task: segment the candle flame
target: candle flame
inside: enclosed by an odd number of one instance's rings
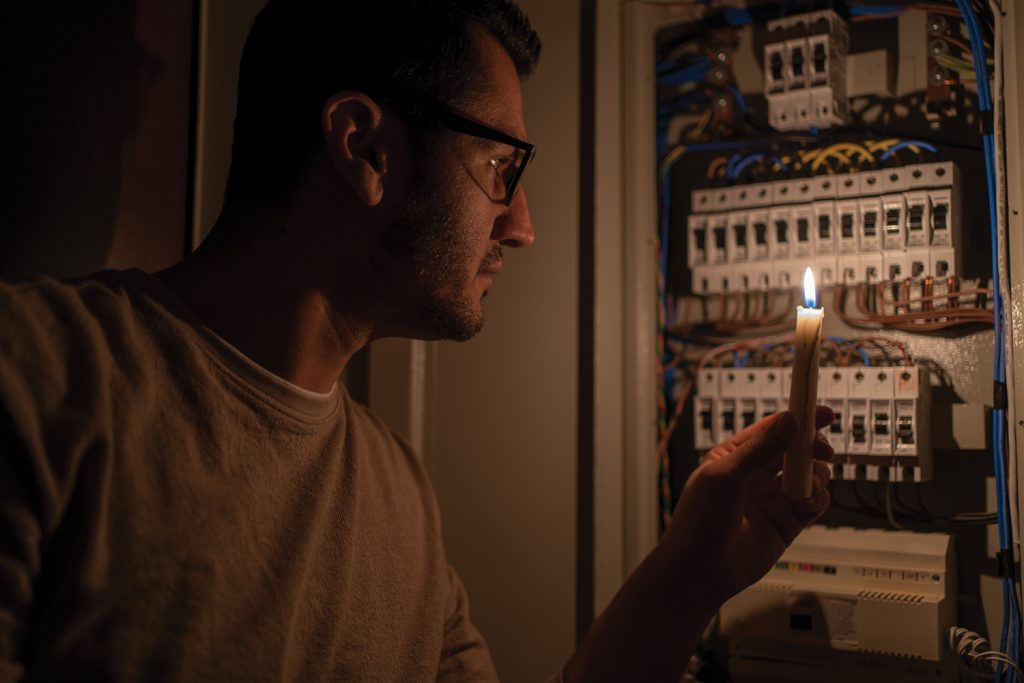
[[[816,285],[813,273],[810,267],[805,269],[804,278],[804,288],[805,306],[811,308],[816,307],[817,300],[816,293]]]

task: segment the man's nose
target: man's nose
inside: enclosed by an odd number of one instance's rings
[[[534,242],[535,238],[526,198],[525,188],[519,187],[510,205],[497,219],[492,237],[504,246],[515,247],[528,247]]]

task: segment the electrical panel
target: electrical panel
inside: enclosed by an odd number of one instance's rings
[[[1018,466],[1013,444],[1004,437],[1018,421],[1002,387],[1015,381],[1008,363],[1008,331],[1020,313],[1008,303],[1012,203],[1009,188],[1020,185],[1002,159],[1017,156],[998,113],[999,38],[1016,45],[1005,16],[989,4],[957,3],[837,4],[826,9],[748,2],[646,8],[657,20],[652,46],[634,55],[655,54],[655,113],[644,108],[647,91],[627,111],[637,110],[637,131],[654,117],[658,135],[627,173],[658,172],[645,197],[657,197],[654,241],[659,257],[648,276],[658,292],[653,311],[635,318],[656,320],[658,440],[662,510],[668,510],[707,450],[788,406],[796,306],[804,302],[803,273],[809,267],[817,280],[809,297],[824,309],[817,399],[836,415],[823,432],[838,456],[830,463],[832,504],[823,520],[831,526],[858,526],[829,538],[836,557],[860,548],[869,533],[879,562],[849,568],[790,552],[762,583],[738,596],[721,614],[734,680],[824,680],[807,660],[796,666],[805,645],[822,661],[835,662],[828,679],[855,680],[867,670],[878,682],[952,678],[960,672],[993,679],[995,662],[1014,658],[1023,628],[1007,628],[1009,642],[973,652],[967,670],[955,638],[945,642],[942,629],[957,623],[961,646],[968,633],[999,633],[1018,618],[990,595],[955,596],[956,583],[943,574],[941,596],[923,597],[906,581],[926,574],[898,566],[897,545],[916,542],[898,531],[905,527],[934,533],[936,558],[951,558],[951,531],[972,550],[956,558],[969,586],[982,585],[982,569],[1015,554]],[[957,597],[980,603],[984,616],[956,613]],[[886,642],[872,641],[860,616],[877,609],[870,632],[884,634]],[[626,224],[646,227],[655,221],[638,209]],[[821,614],[792,609],[812,595]],[[905,657],[937,663],[911,672]],[[997,471],[1017,474],[991,482],[993,461]],[[856,622],[850,638],[830,637]],[[636,134],[626,149],[645,144]],[[928,623],[926,645],[919,625]]]

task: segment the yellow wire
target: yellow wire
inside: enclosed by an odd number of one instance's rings
[[[900,142],[900,139],[896,138],[890,138],[885,140],[873,141],[865,141],[865,145],[869,152],[885,151],[890,147]]]
[[[663,160],[659,171],[664,174],[678,158],[682,156],[686,149],[686,145],[678,145],[668,152]]]
[[[852,166],[851,157],[855,155],[872,163],[875,161],[874,155],[862,145],[846,142],[841,142],[828,146],[818,154],[811,167],[811,171],[814,172],[830,157],[834,157],[839,159],[848,166]],[[850,156],[842,153],[847,151]]]
[[[853,166],[850,157],[838,150],[825,150],[817,156],[811,166],[811,172],[814,173],[830,158],[837,158],[844,166]],[[831,166],[827,166],[829,173],[833,172]]]
[[[709,106],[705,111],[697,126],[687,135],[687,139],[691,141],[697,140],[704,132],[710,122],[712,114]]]

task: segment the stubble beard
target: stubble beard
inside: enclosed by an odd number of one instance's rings
[[[457,202],[445,193],[439,183],[433,183],[421,173],[416,173],[407,197],[398,210],[396,219],[382,239],[382,248],[390,254],[411,258],[416,286],[421,290],[417,298],[423,315],[431,329],[424,336],[459,341],[469,340],[482,330],[484,318],[479,302],[475,302],[470,287],[478,272],[501,259],[500,249],[491,249],[482,264],[473,264],[471,225],[459,220],[462,212]]]

